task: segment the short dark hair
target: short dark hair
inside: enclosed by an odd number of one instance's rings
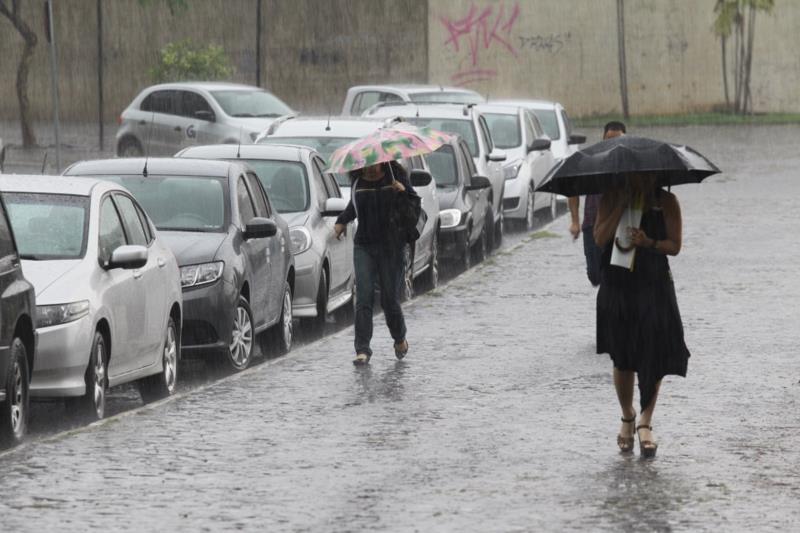
[[[610,131],[620,131],[626,134],[626,128],[625,124],[619,121],[609,121],[604,127],[604,135]]]

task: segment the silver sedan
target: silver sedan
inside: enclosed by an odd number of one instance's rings
[[[326,164],[316,151],[306,146],[262,144],[258,145],[215,145],[188,148],[179,153],[178,157],[236,160],[246,163],[257,175],[275,208],[288,223],[295,264],[295,289],[293,299],[293,316],[306,322],[306,327],[317,333],[321,332],[327,316],[351,302],[354,282],[352,235],[339,240],[334,237],[333,228],[335,217],[343,211],[347,204],[333,175],[324,171]]]
[[[0,186],[20,253],[23,271],[36,290],[38,348],[32,375],[31,396],[66,397],[73,408],[90,418],[99,419],[104,416],[107,387],[137,380],[144,401],[154,400],[171,394],[175,390],[180,344],[182,302],[179,270],[174,256],[158,236],[145,212],[124,188],[111,183],[95,180],[42,176],[5,176],[0,179]]]

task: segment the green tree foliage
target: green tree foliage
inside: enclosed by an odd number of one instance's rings
[[[234,71],[226,54],[221,46],[213,45],[202,47],[195,46],[190,40],[184,40],[167,44],[160,52],[159,64],[150,71],[152,79],[157,83],[180,81],[200,80],[204,81],[229,79]]]
[[[750,84],[751,76],[756,15],[758,11],[772,13],[774,6],[774,0],[716,0],[714,11],[716,17],[713,26],[713,31],[721,40],[722,71],[726,103],[727,107],[738,113],[745,114],[752,111],[752,98]],[[733,73],[734,91],[734,100],[732,106],[730,99],[727,48],[728,42],[732,37],[734,41]]]

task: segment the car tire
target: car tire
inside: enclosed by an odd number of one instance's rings
[[[502,245],[505,229],[505,218],[502,211],[498,220],[494,225],[494,232],[492,236],[491,245],[488,250],[494,250],[498,248]]]
[[[278,323],[274,327],[274,335],[279,355],[287,354],[291,350],[294,340],[294,327],[292,314],[293,312],[293,297],[291,287],[288,281],[285,284],[280,318]]]
[[[252,313],[248,300],[242,295],[240,295],[234,313],[234,318],[231,333],[231,342],[226,352],[226,360],[231,369],[238,372],[246,369],[252,360],[255,343],[255,338]]]
[[[551,220],[555,220],[557,218],[558,212],[558,202],[557,195],[555,194],[551,194],[550,206],[550,210]]]
[[[85,375],[86,392],[83,396],[75,398],[68,398],[66,402],[68,410],[74,413],[81,418],[93,421],[102,419],[105,414],[107,387],[108,389],[107,368],[109,358],[105,337],[97,330],[94,335],[90,356]]]
[[[178,374],[178,362],[180,351],[179,335],[174,320],[170,317],[166,328],[161,360],[162,368],[159,373],[141,379],[138,383],[140,394],[145,404],[168,397],[175,392]]]
[[[414,298],[414,276],[414,244],[410,244],[406,243],[403,248],[403,261],[404,265],[403,286],[401,290],[401,301],[408,301]]]
[[[469,242],[470,235],[472,234],[472,226],[468,227],[468,228],[463,251],[461,256],[460,265],[464,272],[468,271],[472,266],[472,251]]]
[[[535,226],[536,221],[535,208],[535,192],[533,188],[530,188],[527,197],[526,213],[526,217],[524,221],[524,229],[529,232],[533,230]]]
[[[125,158],[132,158],[144,156],[144,151],[139,141],[131,137],[126,137],[120,141],[117,151],[117,156]]]
[[[489,236],[492,232],[487,225],[484,225],[478,240],[471,250],[474,255],[475,263],[480,263],[484,261],[488,254],[490,237]]]
[[[26,347],[19,337],[13,339],[9,352],[9,365],[7,370],[5,387],[6,399],[0,406],[0,446],[13,446],[19,444],[23,439],[27,431],[29,406],[29,372]]]
[[[434,290],[438,286],[439,276],[439,243],[439,229],[437,228],[434,232],[431,245],[431,258],[428,267],[422,276],[422,287],[424,291]]]
[[[303,320],[303,327],[315,337],[321,337],[324,333],[328,314],[327,311],[329,296],[329,284],[327,271],[323,267],[318,285],[316,301],[316,306],[317,316],[313,318],[308,318]]]

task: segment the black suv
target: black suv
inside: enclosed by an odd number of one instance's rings
[[[16,244],[7,215],[5,205],[0,198],[0,285],[0,445],[4,446],[18,444],[24,436],[27,428],[30,380],[33,368],[35,349],[35,330],[34,326],[35,306],[35,295],[34,288],[23,276]]]

